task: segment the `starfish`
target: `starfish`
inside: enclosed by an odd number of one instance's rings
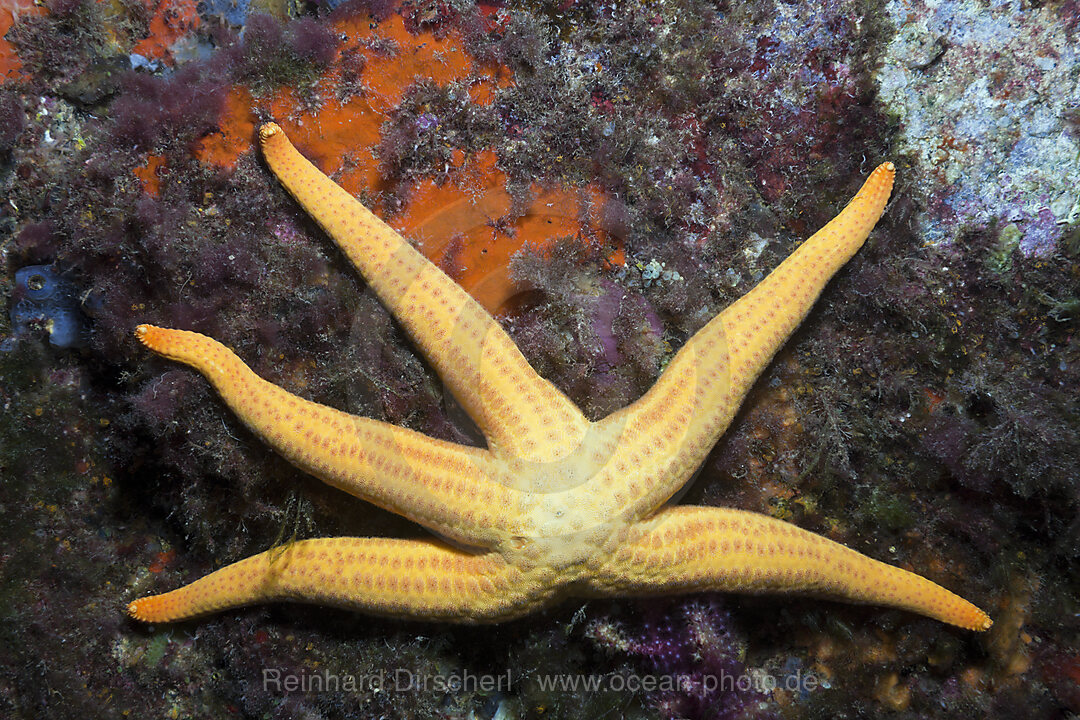
[[[343,607],[374,614],[463,623],[496,622],[518,617],[570,597],[637,596],[705,591],[794,592],[904,609],[970,630],[988,630],[992,621],[981,609],[926,578],[875,560],[794,525],[764,515],[734,509],[664,504],[688,481],[730,422],[754,381],[809,310],[828,281],[861,246],[883,212],[892,189],[895,167],[888,162],[875,169],[850,203],[746,295],[711,320],[684,344],[652,387],[635,402],[599,421],[591,421],[557,388],[533,370],[506,332],[476,301],[393,230],[303,157],[276,123],[267,123],[258,131],[265,162],[287,190],[339,246],[403,326],[486,437],[486,448],[463,446],[309,402],[260,378],[224,345],[195,332],[140,325],[136,337],[155,353],[198,369],[247,427],[299,468],[348,493],[414,520],[441,537],[422,540],[354,537],[310,539],[288,543],[220,569],[179,589],[130,602],[128,614],[144,622],[172,622],[258,602],[299,601]]]

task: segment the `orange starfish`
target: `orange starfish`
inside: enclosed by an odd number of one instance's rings
[[[339,606],[379,614],[458,622],[494,622],[523,615],[569,596],[649,595],[699,591],[798,592],[901,608],[969,629],[986,631],[992,620],[976,606],[925,578],[877,561],[790,524],[756,513],[713,507],[663,506],[695,472],[731,421],[750,385],[806,314],[830,277],[859,249],[883,211],[893,186],[893,164],[878,166],[846,208],[747,294],[703,327],[678,352],[653,387],[636,402],[602,420],[591,423],[565,395],[534,371],[500,325],[474,300],[391,229],[300,155],[275,123],[259,129],[265,160],[286,188],[336,242],[396,316],[485,435],[487,448],[465,447],[305,401],[257,377],[231,350],[198,333],[139,325],[136,336],[154,352],[199,369],[247,426],[300,468],[349,493],[414,520],[453,542],[350,537],[298,541],[232,564],[177,590],[131,602],[127,612],[143,622],[175,621],[252,603],[291,600]]]

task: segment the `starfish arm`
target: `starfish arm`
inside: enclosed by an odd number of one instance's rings
[[[640,473],[623,475],[635,486],[617,486],[629,508],[629,515],[640,517],[656,509],[684,484],[728,426],[753,382],[808,312],[831,277],[859,250],[883,211],[893,186],[894,165],[887,162],[877,168],[841,213],[811,237],[752,290],[713,319],[684,344],[653,387],[637,401],[600,422],[621,425],[620,456],[611,464],[640,468]]]
[[[629,593],[645,595],[717,590],[743,592],[792,592],[813,594],[851,602],[897,607],[971,630],[986,631],[993,623],[983,611],[946,589],[914,573],[873,560],[839,544],[779,520],[749,512],[717,508],[683,506],[662,510],[654,517],[629,528],[623,541],[601,567],[593,586],[599,594]]]
[[[381,615],[466,623],[495,622],[531,612],[547,602],[553,594],[495,554],[474,555],[431,540],[406,540],[344,537],[298,541],[231,564],[177,590],[136,600],[127,605],[129,616],[144,622],[175,622],[232,608],[275,601],[294,601],[329,605]]]
[[[492,479],[500,474],[499,463],[487,451],[434,439],[410,430],[350,414],[304,400],[260,378],[229,349],[209,337],[193,332],[139,325],[135,332],[139,340],[154,352],[198,369],[212,384],[229,407],[255,433],[295,465],[335,487],[404,516],[465,544],[494,544],[520,531],[519,522],[524,494]]]
[[[805,242],[752,290],[722,312],[718,317],[720,328],[706,330],[706,334],[717,334],[723,337],[729,352],[727,371],[730,375],[731,394],[738,404],[770,360],[808,313],[831,278],[862,246],[884,211],[894,184],[895,166],[887,161],[872,172],[855,196],[839,214]]]
[[[259,130],[265,161],[283,185],[327,233],[331,236],[407,331],[487,438],[493,452],[539,461],[556,459],[572,452],[587,430],[588,421],[564,394],[534,371],[511,339],[482,306],[392,229],[300,154],[277,125],[269,122]]]

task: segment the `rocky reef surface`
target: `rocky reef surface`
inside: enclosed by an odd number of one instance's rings
[[[0,314],[0,716],[17,717],[601,718],[1066,717],[1080,713],[1080,422],[1080,74],[1080,4],[935,0],[710,3],[693,0],[498,2],[95,0],[11,0],[0,7],[0,287],[7,303]],[[899,180],[885,217],[772,364],[684,497],[693,503],[735,506],[784,518],[884,561],[915,569],[988,609],[996,625],[979,636],[904,613],[805,598],[717,596],[570,602],[543,614],[490,628],[456,628],[288,605],[252,608],[173,626],[146,627],[125,618],[124,604],[293,538],[337,534],[415,536],[423,529],[323,486],[275,456],[237,422],[197,374],[149,355],[131,336],[138,321],[195,329],[228,343],[261,375],[310,399],[459,442],[478,443],[475,432],[377,299],[266,170],[254,146],[254,128],[276,119],[308,156],[402,232],[502,319],[533,364],[596,418],[640,396],[689,334],[753,285],[842,206],[876,163],[896,162]]]

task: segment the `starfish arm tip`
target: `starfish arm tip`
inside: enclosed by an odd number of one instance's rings
[[[128,615],[132,618],[141,622],[154,622],[157,618],[151,603],[152,597],[145,597],[128,603],[126,610]]]
[[[993,620],[983,611],[976,608],[976,614],[968,629],[979,632],[984,632],[989,630],[993,625]]]
[[[993,626],[993,621],[987,613],[969,601],[925,578],[915,575],[906,586],[910,591],[910,595],[901,599],[906,601],[894,604],[965,630],[977,632],[986,632]]]
[[[866,188],[874,192],[880,192],[886,200],[891,195],[896,173],[896,168],[893,162],[887,161],[878,166],[870,175],[865,184]]]
[[[134,333],[138,341],[153,352],[168,358],[181,361],[190,364],[195,364],[191,353],[200,347],[207,338],[197,333],[160,327],[148,324],[140,324],[135,329]]]
[[[149,324],[139,324],[134,331],[135,337],[144,345],[149,347],[154,331],[159,329]]]
[[[220,609],[242,605],[244,602],[235,602],[230,605],[221,603],[215,604],[206,602],[200,593],[192,591],[190,585],[171,592],[143,597],[129,603],[126,608],[127,615],[137,621],[144,623],[165,623],[181,621],[201,616]]]
[[[259,139],[264,142],[275,135],[284,134],[281,128],[276,122],[267,122],[260,126],[259,131]]]

